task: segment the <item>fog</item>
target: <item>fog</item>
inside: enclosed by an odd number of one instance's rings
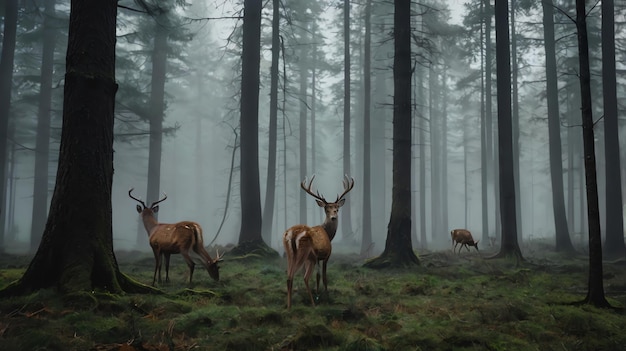
[[[236,153],[229,207],[225,208],[238,117],[239,51],[240,8],[225,2],[211,2],[175,9],[182,21],[191,39],[176,47],[180,51],[168,58],[164,128],[175,129],[163,135],[159,190],[169,198],[160,204],[158,218],[160,222],[196,221],[203,227],[205,244],[212,242],[224,215],[224,225],[214,244],[218,245],[237,244],[240,229],[239,158]],[[481,158],[479,94],[459,87],[459,81],[466,78],[469,69],[477,70],[481,62],[465,60],[452,54],[449,62],[435,67],[443,82],[438,88],[445,89],[440,106],[445,107],[447,166],[444,183],[447,188],[447,230],[435,233],[432,228],[431,193],[432,177],[430,140],[413,140],[414,184],[418,184],[418,163],[424,161],[426,167],[425,194],[415,185],[416,198],[426,197],[426,217],[416,221],[425,220],[429,249],[450,249],[450,228],[468,228],[478,238],[482,237],[481,171]],[[520,78],[519,147],[521,226],[523,240],[554,237],[554,229],[548,148],[548,136],[541,52],[533,46],[518,53],[528,63]],[[315,110],[315,150],[311,144],[312,127],[307,125],[307,174],[316,176],[312,187],[331,201],[342,192],[343,154],[342,45],[339,4],[327,3],[318,20],[322,33],[298,44],[316,46],[332,68],[318,72],[315,105],[307,105],[309,116]],[[150,250],[137,236],[147,236],[128,191],[133,187],[135,196],[147,199],[149,127],[145,120],[130,121],[120,114],[116,119],[113,192],[113,234],[115,250]],[[298,45],[286,33],[287,48],[285,68],[294,76],[282,82],[279,91],[278,139],[275,211],[270,246],[282,253],[281,234],[287,227],[299,223],[300,164],[298,128],[299,102],[297,84]],[[372,178],[372,229],[375,255],[383,250],[390,216],[392,165],[391,114],[392,92],[374,91],[372,99]],[[31,233],[34,162],[33,114],[22,107],[23,120],[16,122],[15,144],[24,146],[16,150],[8,186],[7,208],[13,209],[5,231],[11,234],[6,251],[27,252]],[[359,253],[362,230],[363,166],[361,57],[355,53],[352,63],[350,176],[355,178],[355,188],[347,195],[354,233],[343,233],[341,222],[334,243],[340,251]],[[266,193],[268,150],[271,10],[264,9],[259,120],[259,163],[262,206]],[[585,245],[584,201],[581,197],[581,169],[568,170],[566,130],[562,128],[564,173],[576,171],[570,232],[574,245]],[[128,52],[137,44],[123,39],[124,35],[145,28],[134,24],[132,14],[120,8],[118,16],[118,56]],[[463,27],[465,0],[433,1],[441,10],[443,20],[454,26]],[[489,236],[496,236],[497,211],[495,197],[497,169],[491,169],[488,187]],[[57,109],[52,131],[58,136],[51,141],[48,204],[54,187],[61,113]],[[385,75],[384,82],[392,85],[390,54],[378,52],[374,63],[376,74]],[[309,195],[307,202],[307,224],[313,225],[322,223],[323,212]],[[533,10],[521,20],[541,22],[540,12]],[[391,19],[383,16],[373,20],[389,31]],[[149,77],[150,61],[146,59],[137,67]],[[430,59],[441,60],[448,53],[440,51]],[[427,160],[419,160],[419,148],[425,148]],[[66,47],[56,47],[58,59],[62,57]],[[497,119],[494,99],[494,136],[497,131]],[[126,78],[119,70],[116,77],[120,83]],[[425,113],[416,111],[415,133],[419,117]],[[385,43],[380,39],[373,45],[381,48]],[[136,6],[130,1],[120,1],[121,5]],[[419,214],[419,202],[413,205],[413,211]],[[62,94],[54,95],[58,106]],[[61,13],[67,9],[60,5],[57,10]],[[285,26],[285,33],[296,30]]]

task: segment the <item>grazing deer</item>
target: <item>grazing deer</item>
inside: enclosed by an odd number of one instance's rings
[[[474,246],[478,252],[478,241],[474,241],[474,240],[469,230],[464,229],[455,229],[451,231],[452,243],[454,244],[453,253],[460,242],[461,245],[459,249],[459,254],[464,245],[469,252],[469,246]]]
[[[158,282],[161,283],[161,257],[165,257],[166,282],[169,282],[169,269],[170,255],[180,253],[184,258],[189,268],[189,283],[192,284],[192,276],[194,271],[195,263],[190,256],[190,250],[192,250],[200,256],[201,262],[205,267],[212,279],[219,281],[219,271],[218,262],[222,260],[218,251],[216,258],[212,259],[203,246],[202,228],[198,223],[189,221],[183,221],[172,224],[158,223],[154,215],[160,209],[157,204],[168,198],[164,193],[164,198],[152,203],[149,207],[141,200],[132,196],[133,187],[129,191],[129,197],[135,200],[141,204],[136,206],[137,212],[141,214],[144,225],[149,237],[149,242],[154,254],[156,262],[152,285],[155,285],[156,276],[158,270]]]
[[[337,196],[337,200],[331,203],[327,202],[319,192],[313,193],[311,188],[315,175],[313,175],[307,187],[307,178],[300,185],[304,191],[315,198],[318,205],[324,208],[325,214],[325,221],[320,225],[312,227],[301,224],[293,226],[286,230],[283,236],[283,242],[288,261],[287,277],[287,306],[289,310],[291,306],[292,285],[294,274],[304,265],[305,269],[304,282],[313,306],[316,306],[308,283],[314,267],[317,266],[317,292],[319,292],[320,275],[319,270],[319,262],[322,261],[322,277],[325,290],[327,292],[327,279],[326,275],[327,263],[332,251],[331,242],[335,235],[338,225],[338,209],[345,204],[345,196],[354,186],[354,180],[346,175],[343,181],[344,192]]]

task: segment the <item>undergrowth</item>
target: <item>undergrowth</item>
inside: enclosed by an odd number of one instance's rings
[[[300,273],[294,283],[295,292],[291,311],[286,309],[286,261],[282,258],[258,260],[226,258],[222,265],[220,282],[213,282],[203,270],[196,272],[193,285],[188,285],[187,268],[180,257],[172,257],[170,282],[159,286],[165,295],[113,295],[95,292],[62,297],[52,290],[42,290],[30,295],[0,300],[0,350],[343,350],[347,351],[394,350],[620,350],[626,342],[626,319],[622,309],[597,309],[587,305],[577,306],[572,303],[583,299],[586,293],[586,260],[551,254],[520,264],[506,260],[487,260],[477,253],[436,252],[420,254],[421,266],[410,270],[373,270],[361,267],[363,262],[350,256],[333,255],[328,266],[329,291],[316,295],[317,307],[311,307]],[[607,298],[614,307],[626,306],[626,274],[622,262],[607,262],[604,267]],[[151,283],[153,263],[148,253],[139,257],[119,259],[120,269],[140,281]],[[21,276],[29,261],[5,256],[0,261],[0,286],[4,286]],[[310,286],[316,284],[314,274]]]

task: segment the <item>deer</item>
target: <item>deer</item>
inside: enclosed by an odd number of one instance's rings
[[[195,263],[190,256],[191,249],[200,256],[201,262],[206,269],[210,277],[219,282],[219,268],[218,264],[222,259],[218,250],[216,253],[216,258],[213,260],[204,247],[202,229],[198,223],[190,221],[183,221],[171,224],[158,222],[155,216],[159,209],[158,204],[166,200],[168,196],[164,193],[164,197],[148,206],[141,200],[132,195],[133,187],[128,192],[130,198],[138,202],[136,209],[141,216],[145,228],[149,237],[149,243],[153,251],[155,259],[155,267],[152,284],[154,287],[158,272],[158,281],[161,285],[161,269],[162,257],[165,256],[165,283],[169,282],[169,271],[170,255],[180,253],[186,262],[189,269],[189,284],[191,284]]]
[[[452,242],[454,246],[453,253],[460,242],[461,246],[459,249],[459,253],[464,246],[469,252],[469,246],[474,246],[478,253],[478,241],[474,241],[474,240],[469,230],[464,229],[455,229],[451,231]]]
[[[291,309],[291,300],[294,274],[305,266],[304,281],[312,306],[316,305],[308,283],[314,267],[317,267],[316,282],[316,293],[319,293],[320,273],[320,261],[322,266],[322,278],[325,291],[327,291],[327,265],[332,249],[331,242],[335,236],[338,226],[338,216],[339,208],[345,204],[345,196],[354,186],[354,179],[345,175],[343,181],[343,193],[337,196],[336,202],[328,202],[318,191],[314,193],[311,189],[315,176],[314,174],[307,186],[307,178],[299,185],[308,194],[315,198],[317,204],[325,210],[325,221],[320,225],[311,227],[301,224],[290,227],[283,233],[283,243],[288,262],[287,275],[287,308]]]

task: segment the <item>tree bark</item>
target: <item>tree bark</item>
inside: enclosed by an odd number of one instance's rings
[[[556,244],[555,249],[558,252],[573,252],[574,248],[571,242],[568,227],[565,205],[565,200],[563,179],[562,153],[560,123],[560,117],[558,95],[558,85],[555,40],[553,10],[553,4],[552,0],[542,0],[543,10],[544,46],[545,51],[546,79],[547,86],[546,93],[548,120],[549,148],[550,169]]]
[[[266,192],[263,210],[262,227],[262,232],[263,240],[267,243],[271,243],[273,224],[274,208],[276,189],[277,139],[278,90],[279,67],[280,43],[280,0],[273,0],[272,4],[273,8],[272,23],[272,51],[270,74],[270,91],[269,132],[267,177],[266,182]]]
[[[350,141],[351,131],[351,118],[350,114],[351,106],[351,91],[350,87],[351,83],[350,32],[350,0],[344,0],[344,62],[344,89],[343,142],[343,172],[348,176],[351,172],[351,145]],[[353,239],[353,234],[351,216],[351,206],[349,201],[342,207],[342,239]]]
[[[491,19],[493,14],[489,0],[484,0],[483,4],[483,9],[485,33],[484,65],[480,68],[484,70],[481,81],[484,104],[481,105],[481,197],[482,209],[481,213],[482,219],[482,237],[484,242],[488,242],[489,238],[489,194],[488,190],[491,171],[492,157],[492,103],[491,80],[492,70]]]
[[[498,115],[499,177],[500,189],[499,193],[500,201],[500,213],[502,226],[501,245],[500,252],[492,257],[515,256],[518,260],[523,259],[517,238],[516,209],[513,161],[512,128],[511,101],[511,76],[508,17],[508,2],[504,0],[495,0],[496,36],[497,83]]]
[[[2,295],[26,293],[43,288],[54,287],[64,293],[68,293],[99,290],[114,293],[148,291],[153,289],[133,282],[120,272],[113,250],[111,193],[113,173],[113,139],[114,99],[117,88],[115,81],[115,38],[117,2],[112,0],[93,2],[73,0],[71,4],[71,9],[64,92],[63,123],[57,176],[48,219],[39,248],[22,278],[2,291]]]
[[[411,126],[411,49],[410,0],[396,0],[394,15],[394,105],[393,128],[393,174],[392,207],[385,248],[380,256],[367,262],[364,266],[372,268],[403,267],[419,265],[419,260],[413,251],[411,241],[411,151],[412,147]]]
[[[364,147],[363,154],[363,202],[362,209],[363,233],[361,243],[361,255],[367,255],[370,250],[372,241],[372,236],[371,219],[372,215],[371,208],[371,133],[370,129],[371,111],[371,0],[366,0],[364,17],[365,16],[364,60],[364,96],[363,100],[364,104],[364,112],[363,143]]]
[[[168,13],[165,12],[158,15],[155,22],[155,34],[152,55],[152,70],[150,100],[149,112],[150,110],[149,122],[150,126],[149,147],[146,202],[150,203],[158,200],[160,196],[161,162],[162,158],[163,123],[165,108],[165,84],[167,67],[168,35],[168,27],[166,26]],[[148,237],[143,229],[138,233],[137,242],[137,246],[139,249],[148,247]],[[158,213],[154,216],[158,219]]]
[[[241,114],[240,118],[241,136],[240,150],[241,154],[240,180],[242,217],[238,245],[232,252],[242,255],[259,249],[266,254],[277,255],[274,251],[268,248],[262,237],[261,229],[262,225],[258,154],[258,122],[259,88],[261,16],[262,3],[260,0],[245,0],[244,5],[241,98]]]
[[[610,306],[604,295],[601,236],[598,193],[597,186],[596,164],[594,138],[590,76],[589,57],[586,18],[585,0],[576,0],[576,22],[578,41],[579,65],[579,78],[580,82],[584,156],[585,169],[589,239],[589,260],[588,293],[583,302],[591,304],[597,307],[606,307]]]
[[[606,238],[604,246],[604,251],[607,258],[623,258],[626,254],[626,248],[624,241],[621,176],[620,161],[619,138],[618,111],[616,85],[616,79],[614,13],[614,0],[602,0],[602,71],[604,115],[604,122],[606,169]]]

